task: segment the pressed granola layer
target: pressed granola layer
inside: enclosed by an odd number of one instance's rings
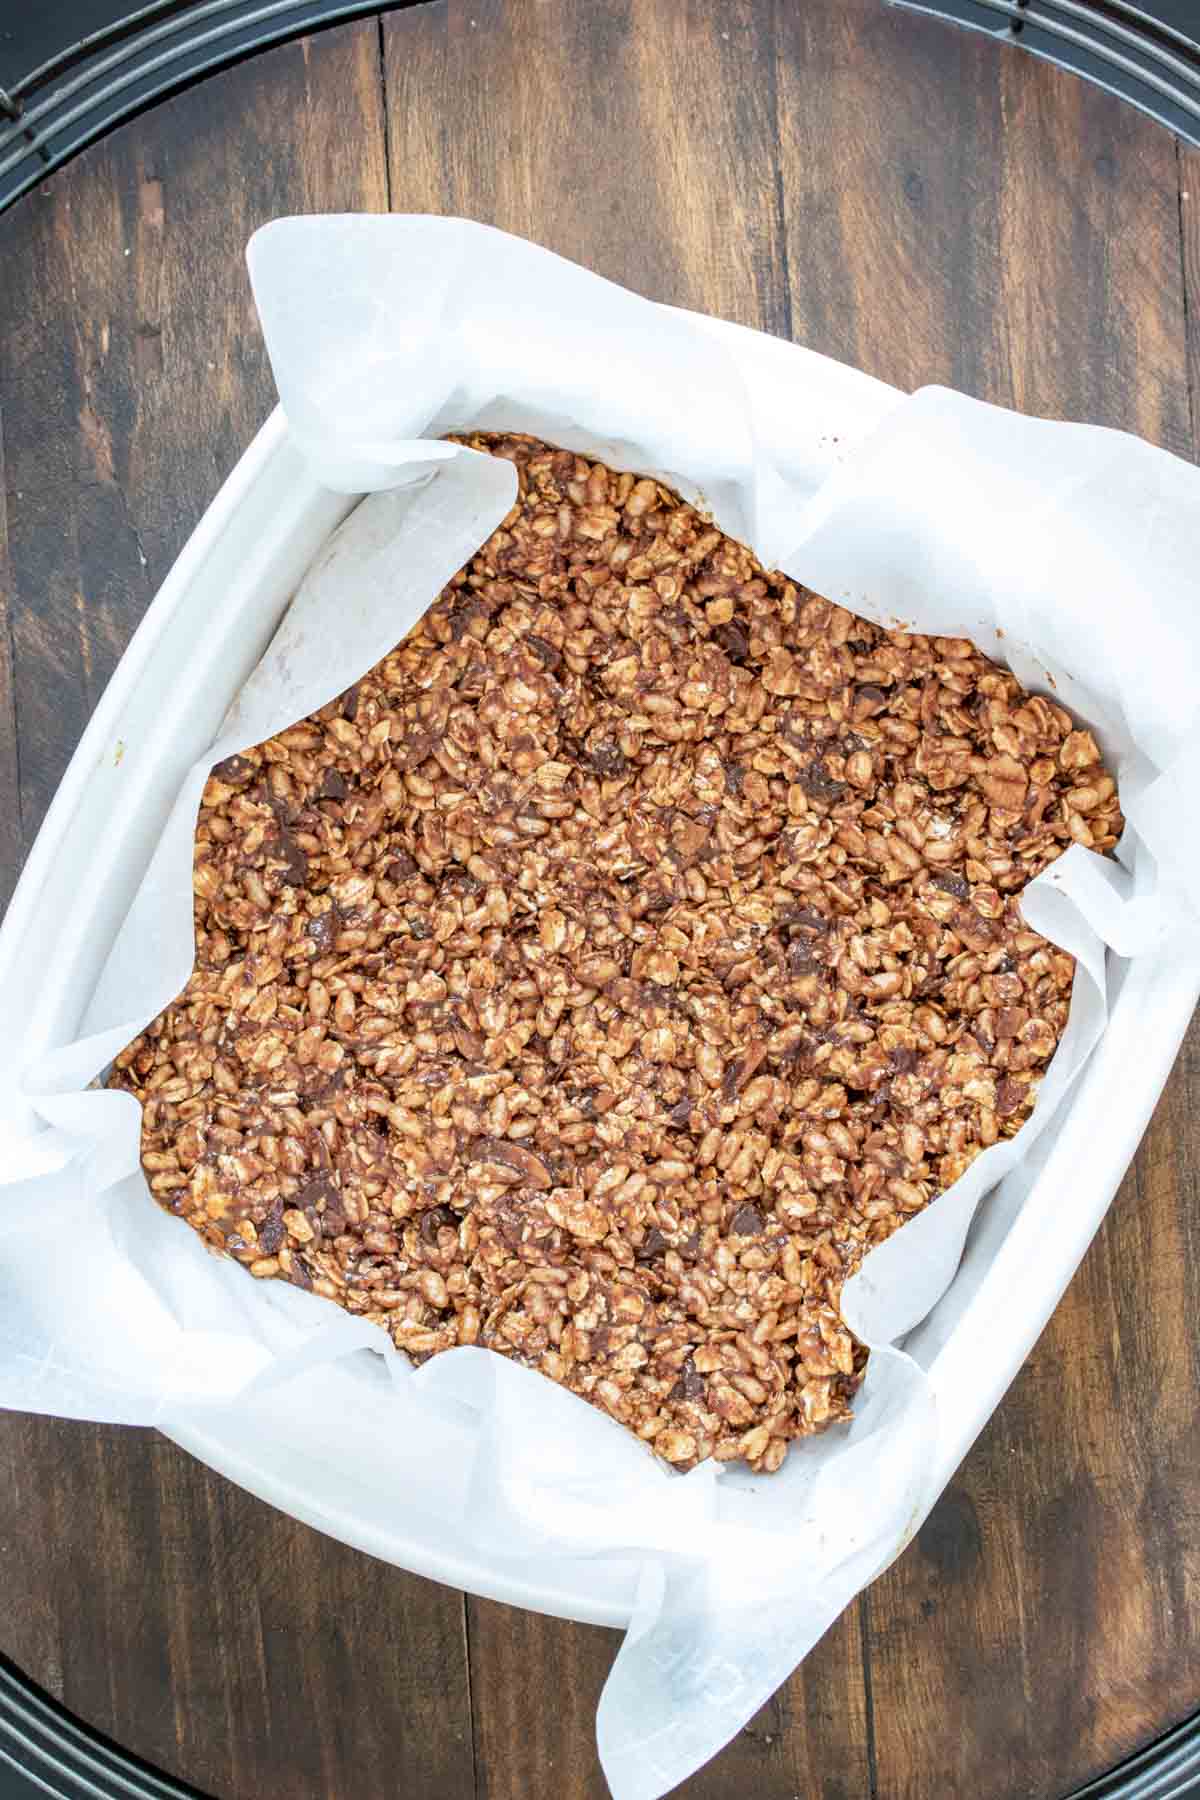
[[[791,1440],[846,1417],[866,1360],[839,1317],[840,1285],[862,1256],[1025,1120],[1066,1021],[1074,964],[1022,922],[1018,892],[1073,841],[1108,850],[1122,826],[1115,789],[1090,734],[964,641],[886,632],[770,573],[669,490],[522,437],[468,440],[516,463],[521,493],[512,513],[406,640],[339,701],[212,774],[200,809],[195,856],[196,969],[184,992],[117,1061],[112,1080],[144,1101],[143,1162],[153,1196],[260,1277],[286,1278],[378,1323],[415,1359],[474,1342],[526,1362],[609,1412],[680,1468],[710,1455],[776,1470]]]

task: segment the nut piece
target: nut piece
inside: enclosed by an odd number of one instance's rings
[[[1091,734],[963,641],[886,632],[772,573],[661,485],[516,436],[467,440],[516,465],[520,494],[510,514],[407,638],[345,694],[260,747],[213,768],[198,815],[194,870],[197,965],[184,991],[117,1060],[111,1079],[143,1101],[142,1161],[153,1197],[261,1279],[287,1279],[375,1323],[416,1361],[457,1344],[479,1344],[528,1364],[602,1408],[680,1469],[710,1456],[777,1470],[791,1441],[847,1418],[867,1357],[840,1320],[840,1288],[864,1255],[1026,1119],[1067,1018],[1074,964],[1020,918],[1021,889],[1073,841],[1108,851],[1122,830],[1118,798]]]

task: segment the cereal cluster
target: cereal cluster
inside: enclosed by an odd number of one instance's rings
[[[681,1469],[709,1456],[776,1470],[792,1439],[846,1418],[867,1358],[839,1318],[840,1286],[862,1257],[1026,1118],[1067,1018],[1074,963],[1023,923],[1019,891],[1073,841],[1106,851],[1122,828],[1116,791],[1090,735],[1049,699],[1032,696],[969,642],[883,631],[772,573],[663,486],[516,436],[468,441],[517,465],[520,495],[508,517],[407,638],[347,694],[268,742],[215,768],[204,794],[194,850],[196,968],[185,990],[118,1059],[112,1079],[144,1102],[143,1161],[153,1196],[258,1276],[287,1279],[379,1324],[417,1361],[456,1344],[480,1344],[524,1362],[604,1409]]]

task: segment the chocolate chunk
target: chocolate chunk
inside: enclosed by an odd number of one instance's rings
[[[695,1368],[693,1357],[689,1355],[682,1366],[679,1377],[671,1391],[670,1398],[692,1401],[697,1400],[703,1401],[706,1394],[706,1385],[704,1379]]]
[[[731,621],[716,628],[713,633],[713,639],[734,666],[743,666],[748,656],[750,647],[748,636],[740,624],[735,621]]]
[[[443,1227],[452,1228],[457,1232],[459,1221],[458,1215],[448,1206],[439,1205],[423,1213],[420,1218],[418,1229],[422,1242],[431,1247],[436,1247],[438,1240],[438,1233]]]
[[[996,1101],[996,1112],[1003,1117],[1009,1116],[1018,1111],[1028,1098],[1029,1090],[1027,1086],[1008,1077],[1003,1077],[997,1086]]]
[[[742,1205],[734,1215],[731,1224],[731,1229],[734,1234],[742,1236],[751,1236],[760,1234],[765,1228],[765,1220],[760,1211],[752,1205]]]
[[[392,760],[396,769],[405,772],[417,769],[429,758],[433,748],[433,739],[426,731],[414,731],[394,746]]]
[[[477,1139],[470,1150],[474,1160],[497,1163],[510,1169],[521,1178],[521,1185],[544,1190],[552,1186],[551,1172],[544,1161],[522,1145],[507,1139],[489,1136]]]
[[[341,716],[352,724],[357,716],[360,694],[360,683],[355,683],[341,696]]]
[[[400,850],[392,856],[386,866],[386,877],[394,883],[399,884],[409,880],[418,873],[418,866],[414,858],[406,851]]]
[[[216,764],[212,770],[212,775],[224,784],[235,787],[245,785],[255,773],[254,766],[243,756],[235,754]]]
[[[829,773],[822,758],[817,756],[797,773],[798,782],[805,794],[830,806],[842,799],[849,790],[847,784],[836,780]]]
[[[963,876],[952,871],[940,871],[934,873],[931,878],[934,885],[943,891],[961,900],[969,897],[970,888]]]
[[[896,1046],[890,1053],[890,1061],[893,1069],[897,1074],[911,1072],[916,1068],[918,1060],[916,1052],[908,1046]]]
[[[331,1178],[326,1174],[312,1176],[302,1187],[291,1204],[305,1212],[312,1210],[320,1212],[323,1203],[327,1213],[329,1208],[340,1204],[340,1195]]]
[[[830,927],[830,920],[813,907],[802,907],[787,913],[781,921],[789,927],[791,933],[801,932],[809,935],[827,933]]]
[[[308,857],[285,826],[281,826],[279,834],[279,842],[276,854],[284,864],[283,879],[285,885],[300,887],[306,886],[308,875]]]
[[[487,617],[486,610],[473,600],[469,600],[464,604],[456,605],[450,616],[449,624],[453,643],[459,643],[469,630],[475,620]]]
[[[668,1122],[675,1129],[687,1129],[690,1122],[693,1104],[690,1098],[686,1096],[671,1108],[667,1116]]]
[[[684,1262],[694,1263],[698,1260],[700,1251],[700,1235],[698,1231],[693,1231],[675,1247],[678,1254]]]
[[[307,935],[312,938],[320,951],[329,951],[337,934],[338,924],[336,909],[332,906],[315,917],[309,919],[305,928]]]
[[[293,1284],[307,1291],[312,1289],[313,1283],[311,1274],[304,1260],[298,1255],[293,1252],[291,1259],[290,1279]]]
[[[665,1250],[670,1247],[667,1239],[657,1227],[651,1227],[645,1236],[641,1245],[636,1252],[637,1263],[647,1263],[662,1255]]]
[[[560,651],[541,637],[529,633],[523,640],[539,659],[553,672],[558,673],[564,666],[564,660]]]
[[[281,1200],[276,1200],[264,1220],[258,1227],[258,1243],[261,1254],[265,1256],[272,1256],[280,1249],[286,1236],[286,1231],[282,1221],[283,1204]]]
[[[887,703],[887,697],[881,688],[873,684],[860,684],[855,688],[854,705],[854,713],[858,718],[874,716],[883,710]]]
[[[618,744],[610,739],[601,738],[597,743],[588,746],[586,752],[587,761],[594,772],[602,777],[612,778],[625,774],[629,765]]]
[[[812,942],[802,938],[789,943],[787,953],[787,962],[790,973],[794,976],[799,976],[811,971],[817,964]]]
[[[342,801],[347,797],[349,789],[344,777],[338,769],[331,767],[326,769],[316,798]]]

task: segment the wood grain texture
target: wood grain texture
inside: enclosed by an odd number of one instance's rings
[[[1193,454],[1200,460],[1200,149],[1179,144],[1179,203],[1184,287],[1187,325],[1188,385],[1190,407]]]
[[[0,391],[6,435],[10,583],[25,833],[30,840],[103,684],[186,537],[275,399],[244,270],[244,243],[257,224],[286,211],[387,208],[378,29],[374,19],[290,45],[191,90],[89,150],[0,222]],[[1,1647],[81,1716],[147,1758],[223,1798],[470,1794],[474,1785],[462,1595],[372,1563],[277,1514],[152,1435],[0,1414],[0,1453],[10,1482],[0,1521]],[[0,738],[0,780],[12,781],[17,765]]]
[[[21,800],[27,849],[86,720],[138,620],[193,526],[275,399],[243,261],[246,239],[257,225],[282,212],[346,208],[387,209],[377,25],[370,21],[290,45],[190,90],[94,146],[0,220],[0,404],[5,428],[16,706],[22,749]]]
[[[478,1792],[489,1800],[532,1800],[556,1794],[575,1800],[604,1800],[607,1793],[595,1746],[595,1709],[620,1641],[616,1632],[536,1616],[487,1601],[468,1598],[469,1636]],[[716,1758],[676,1790],[688,1800],[794,1800],[858,1800],[870,1790],[862,1648],[856,1608],[850,1610],[829,1632],[792,1679],[746,1725]]]
[[[813,341],[905,387],[937,380],[1030,412],[1126,427],[1185,455],[1191,451],[1174,143],[1167,134],[1089,85],[969,34],[956,41],[956,80],[947,80],[942,31],[857,6],[830,17],[796,8],[790,43],[781,43],[783,181],[789,242],[808,241],[810,258],[792,253],[794,332],[814,317],[824,334]],[[1183,1251],[1193,1232],[1194,1168],[1161,1114],[1137,1164],[1176,1169],[1182,1185],[1131,1181],[1030,1364],[917,1543],[866,1597],[878,1795],[888,1798],[973,1791],[985,1769],[991,1795],[1062,1793],[1154,1735],[1174,1671],[1197,1667],[1197,1628],[1161,1571],[1186,1567],[1200,1487],[1174,1452],[1176,1510],[1162,1507],[1155,1469],[1166,1448],[1200,1425],[1189,1326],[1200,1295]],[[814,171],[827,134],[836,135],[843,181],[833,206]],[[858,301],[855,311],[824,311],[829,269]],[[1197,1703],[1199,1683],[1169,1703],[1178,1715]],[[1152,1289],[1132,1276],[1149,1261],[1157,1272]]]
[[[3,1649],[76,1712],[127,1746],[213,1795],[312,1800],[312,1796],[470,1796],[474,1780],[462,1598],[452,1591],[386,1567],[319,1535],[255,1500],[153,1434],[33,1418],[5,1419],[1,1444],[8,1482],[0,1534],[0,1580],[5,1596]]]
[[[908,388],[934,380],[1034,412],[1129,427],[1176,451],[1200,454],[1195,398],[1200,380],[1200,156],[1116,101],[1019,51],[863,0],[592,0],[439,0],[272,52],[147,114],[61,172],[0,222],[0,413],[9,505],[0,515],[0,603],[10,607],[17,744],[5,741],[3,642],[0,638],[0,878],[14,871],[17,769],[26,848],[100,687],[176,550],[273,399],[241,262],[245,238],[260,220],[293,209],[456,211],[527,234],[643,292],[793,337]],[[1061,1794],[1200,1704],[1200,1400],[1196,1116],[1200,1037],[1193,1032],[1115,1208],[1035,1354],[913,1548],[836,1627],[761,1715],[681,1791],[696,1800],[930,1800],[985,1792],[999,1800]],[[85,1717],[223,1800],[320,1799],[600,1800],[593,1711],[617,1642],[614,1634],[469,1601],[326,1543],[147,1435],[0,1416],[0,1451],[14,1475],[0,1518],[1,1647]]]
[[[757,0],[694,0],[683,6],[660,0],[602,0],[590,6],[560,6],[529,0],[452,0],[383,20],[393,209],[455,212],[519,233],[658,300],[703,309],[787,336],[788,292],[775,154],[773,14]]]
[[[19,766],[12,649],[12,619],[13,597],[11,563],[8,550],[7,487],[5,472],[3,413],[0,408],[0,918],[4,914],[16,884],[24,853],[21,818]]]

